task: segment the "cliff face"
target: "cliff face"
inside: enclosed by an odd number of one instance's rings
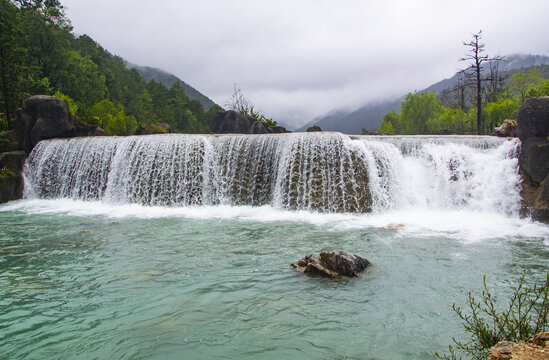
[[[520,172],[523,181],[521,194],[523,200],[522,209],[523,215],[530,215],[535,220],[549,222],[549,97],[534,98],[527,99],[521,108],[518,118],[518,136],[522,143],[521,153],[519,158]]]

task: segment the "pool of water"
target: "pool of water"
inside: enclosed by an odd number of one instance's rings
[[[480,293],[483,275],[502,304],[525,269],[530,280],[542,281],[549,267],[549,226],[499,215],[469,212],[396,212],[379,215],[322,214],[276,210],[268,207],[192,207],[176,208],[108,205],[104,203],[66,200],[26,200],[0,205],[0,359],[282,359],[433,359],[435,351],[444,352],[453,337],[464,338],[463,328],[450,308],[453,303],[464,306],[469,291]],[[290,263],[309,253],[343,248],[369,259],[374,265],[358,278],[339,280],[305,276],[292,270]],[[403,224],[399,230],[387,229],[389,224]]]

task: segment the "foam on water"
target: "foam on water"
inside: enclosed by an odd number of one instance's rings
[[[87,201],[67,199],[30,199],[10,202],[0,206],[0,212],[9,211],[16,211],[28,214],[55,214],[80,217],[101,216],[112,219],[131,218],[146,219],[169,218],[181,218],[201,220],[233,220],[241,222],[249,221],[266,223],[287,222],[306,223],[324,227],[326,231],[368,229],[392,231],[399,237],[431,237],[444,236],[467,242],[471,242],[512,237],[549,239],[549,226],[526,219],[510,217],[501,214],[466,210],[435,211],[422,209],[411,210],[393,210],[381,213],[360,214],[344,213],[322,213],[303,210],[287,210],[274,208],[268,205],[258,207],[221,205],[211,206],[187,206],[181,207],[147,206],[136,204],[115,204],[102,201]],[[549,241],[545,240],[547,246]]]
[[[331,133],[254,136],[226,136],[178,135],[42,141],[30,156],[25,171],[25,199],[0,205],[1,262],[0,293],[4,337],[0,336],[0,358],[262,358],[363,358],[364,354],[377,359],[432,359],[435,351],[444,352],[453,337],[463,341],[461,324],[449,307],[466,304],[467,292],[480,293],[484,274],[489,281],[495,298],[507,299],[516,280],[524,270],[536,281],[544,281],[549,260],[549,226],[519,217],[519,180],[517,168],[517,142],[487,137],[351,137]],[[289,264],[306,253],[342,248],[369,258],[373,267],[353,281],[310,278],[296,273]]]

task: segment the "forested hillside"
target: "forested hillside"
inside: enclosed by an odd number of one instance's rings
[[[318,124],[323,129],[328,130],[339,131],[351,134],[356,134],[361,133],[361,129],[370,130],[376,130],[381,125],[384,115],[391,111],[399,112],[401,104],[404,100],[405,96],[400,97],[402,98],[387,101],[367,104],[358,109],[351,112],[339,111],[335,112],[319,117],[302,127],[299,131],[303,131],[308,127],[314,124]],[[549,64],[549,57],[538,55],[528,55],[512,54],[504,58],[504,61],[498,64],[498,78],[501,80],[500,85],[505,85],[511,80],[512,76],[518,73],[526,74],[532,71],[537,71],[537,75],[541,78],[549,79],[549,66],[543,64]],[[454,87],[460,83],[461,76],[458,72],[453,77],[439,81],[423,90],[428,92],[433,91],[442,99],[449,99],[455,91]],[[488,65],[485,69],[485,77],[490,77],[490,68]]]
[[[179,83],[190,100],[198,100],[206,111],[216,104],[210,99],[182,80],[172,74],[157,68],[128,64],[128,68],[135,68],[143,77],[148,82],[152,80],[162,83],[162,84],[169,88],[176,83]]]
[[[147,82],[137,70],[127,68],[125,60],[108,52],[87,35],[75,36],[69,19],[65,15],[63,7],[58,0],[0,0],[0,114],[0,130],[13,128],[16,108],[20,107],[24,99],[33,94],[50,94],[65,98],[69,101],[71,110],[78,123],[102,126],[108,135],[129,135],[139,130],[158,131],[157,123],[168,123],[174,132],[199,133],[209,132],[208,120],[220,107],[213,105],[207,113],[199,101],[189,99],[180,83],[176,82],[168,88],[161,83],[153,81]]]
[[[474,91],[469,81],[464,77],[438,95],[435,90],[409,93],[404,98],[400,106],[400,114],[392,110],[384,116],[382,124],[378,131],[387,133],[404,134],[474,134],[479,133],[477,127],[477,104]],[[549,96],[549,65],[542,65],[502,72],[498,75],[491,74],[485,76],[481,90],[481,117],[480,134],[489,134],[506,119],[516,119],[520,108],[525,99],[529,97]]]

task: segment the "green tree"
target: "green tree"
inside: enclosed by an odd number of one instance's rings
[[[518,73],[513,75],[507,85],[507,89],[513,96],[518,97],[519,106],[521,106],[527,96],[527,93],[529,89],[536,86],[542,79],[538,76],[536,71],[534,70],[527,73]]]
[[[25,35],[24,40],[24,45],[26,49],[26,61],[28,66],[35,66],[37,73],[33,76],[39,79],[48,78],[55,88],[57,83],[57,76],[59,69],[63,67],[65,59],[64,53],[69,47],[72,36],[72,27],[69,20],[65,16],[63,7],[57,0],[43,0],[23,1],[20,0],[20,15],[21,23]]]
[[[398,130],[403,134],[419,134],[436,133],[436,128],[438,128],[437,121],[442,109],[442,103],[438,100],[435,91],[426,92],[416,92],[407,94],[401,106]]]
[[[502,99],[499,101],[490,103],[485,106],[484,110],[488,129],[492,129],[497,126],[501,125],[502,122],[507,119],[516,119],[518,115],[520,108],[519,101],[515,98],[508,98],[506,99]]]
[[[71,115],[76,116],[78,113],[78,104],[75,103],[74,100],[67,95],[63,94],[62,92],[58,90],[54,95],[56,97],[67,100],[69,106],[69,110],[71,114]]]
[[[18,21],[18,11],[17,7],[7,0],[0,0],[0,79],[2,88],[0,98],[0,113],[4,113],[7,123],[7,128],[11,129],[13,126],[13,120],[17,104],[20,97],[20,87],[21,83],[20,78],[22,74],[24,66],[23,62],[24,54],[24,50],[21,46],[22,30]]]
[[[395,130],[399,128],[399,115],[393,110],[389,112],[383,117],[383,121],[380,127],[377,131],[379,132],[386,133],[399,133]]]
[[[126,117],[123,105],[119,103],[115,104],[108,99],[104,99],[92,106],[88,112],[88,116],[104,129],[107,135],[128,135],[134,132],[137,128],[137,123],[134,117]]]
[[[468,114],[464,112],[461,108],[451,108],[443,107],[439,120],[441,128],[443,133],[461,134],[470,133],[474,132],[474,128],[471,128],[471,123]]]
[[[89,107],[98,102],[105,97],[106,93],[105,78],[99,71],[98,66],[88,58],[81,56],[77,51],[69,50],[64,53],[65,61],[63,66],[56,75],[57,81],[57,88],[63,92],[70,95],[82,108],[84,111]]]

